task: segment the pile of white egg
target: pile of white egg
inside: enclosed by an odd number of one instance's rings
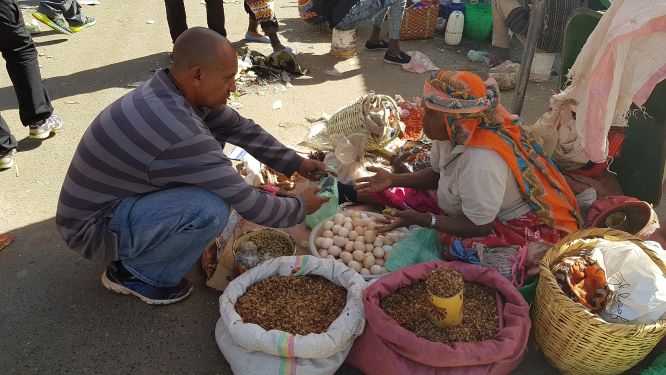
[[[379,275],[386,272],[385,263],[393,250],[393,245],[405,236],[404,232],[396,231],[380,234],[376,230],[378,225],[377,218],[358,211],[347,211],[335,215],[331,220],[325,221],[315,240],[315,244],[320,257],[339,260],[362,275]]]

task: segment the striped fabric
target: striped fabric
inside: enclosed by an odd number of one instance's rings
[[[558,53],[561,51],[566,23],[569,17],[574,10],[580,6],[581,0],[549,0],[547,5],[546,14],[544,21],[544,27],[541,35],[537,43],[537,48],[549,53]],[[505,21],[507,27],[516,34],[527,35],[529,20],[529,11],[523,7],[518,7],[511,11]],[[528,4],[533,2],[528,0]]]
[[[303,159],[292,150],[287,148],[251,120],[245,119],[229,107],[201,111],[192,107],[180,93],[169,77],[167,70],[162,70],[140,87],[117,100],[103,111],[88,128],[78,146],[66,176],[60,195],[56,216],[57,227],[70,248],[91,259],[107,261],[117,259],[117,240],[115,234],[106,228],[106,223],[119,202],[125,197],[152,192],[177,186],[192,185],[208,189],[223,198],[245,218],[259,224],[275,227],[288,227],[300,222],[306,217],[303,199],[276,197],[257,190],[245,183],[223,151],[225,142],[243,147],[260,161],[290,176],[300,165]],[[182,206],[188,203],[184,200],[173,204]]]

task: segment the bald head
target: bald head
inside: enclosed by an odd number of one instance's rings
[[[236,53],[229,41],[223,36],[212,30],[200,27],[196,27],[187,30],[180,35],[175,42],[172,56],[173,62],[171,70],[177,73],[186,71],[196,66],[206,69],[218,66],[227,62],[232,58],[235,59]]]
[[[169,71],[169,75],[176,84],[178,89],[191,105],[200,108],[215,108],[225,104],[231,92],[236,91],[235,80],[238,66],[236,52],[226,38],[215,32],[205,28],[193,28],[185,31],[179,36],[174,44],[172,59],[173,63]]]

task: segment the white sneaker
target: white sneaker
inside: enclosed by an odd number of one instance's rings
[[[14,149],[4,151],[0,151],[0,170],[8,169],[15,165],[15,161],[14,157],[13,155],[14,153]]]
[[[52,133],[56,133],[62,130],[64,124],[62,120],[59,116],[53,114],[41,123],[37,123],[29,125],[30,130],[29,134],[29,138],[38,139],[45,139],[49,137]]]

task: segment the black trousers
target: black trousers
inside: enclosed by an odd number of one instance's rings
[[[53,111],[48,94],[41,81],[38,59],[38,54],[29,32],[25,27],[23,17],[15,0],[0,0],[0,51],[6,62],[7,71],[18,99],[20,120],[24,126],[41,121],[49,117]],[[16,148],[17,143],[15,138],[10,134],[9,126],[0,118],[0,148],[9,149]]]
[[[172,42],[175,42],[178,36],[188,29],[186,18],[186,13],[184,4],[184,0],[165,0],[166,12]],[[206,0],[207,22],[209,28],[226,37],[227,33],[225,27],[224,5],[223,0]]]
[[[178,36],[188,28],[186,20],[186,13],[184,5],[184,0],[165,0],[166,12],[172,42],[174,42]],[[207,20],[208,27],[213,30],[226,37],[227,33],[225,27],[224,5],[223,0],[206,0]],[[264,33],[277,32],[278,28],[278,24],[277,20],[274,16],[272,21],[262,22],[260,24]],[[255,19],[254,15],[247,3],[244,0],[244,9],[249,16]]]

